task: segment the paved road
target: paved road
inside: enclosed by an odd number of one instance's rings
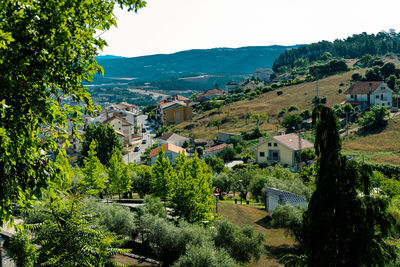
[[[150,128],[150,124],[147,120],[147,115],[139,115],[137,118],[137,125],[143,128],[147,128],[145,133],[143,133],[143,140],[146,140],[146,144],[142,144],[141,140],[137,142],[137,143],[139,147],[139,151],[137,152],[132,151],[125,155],[124,158],[125,163],[131,162],[134,163],[140,163],[140,157],[147,147],[152,145],[154,141],[153,140],[154,136],[155,138],[154,130]]]

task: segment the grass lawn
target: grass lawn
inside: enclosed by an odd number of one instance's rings
[[[260,266],[284,266],[278,263],[278,259],[285,254],[290,252],[296,243],[292,237],[287,235],[286,229],[275,229],[270,227],[267,218],[266,220],[267,213],[263,208],[250,205],[245,205],[235,204],[231,202],[221,202],[219,205],[219,215],[223,215],[223,218],[241,227],[247,224],[253,226],[255,230],[263,234],[265,238],[264,245],[266,249],[266,253],[261,258],[258,262],[251,262],[245,266],[251,267]]]

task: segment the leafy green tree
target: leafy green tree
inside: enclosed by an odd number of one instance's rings
[[[303,120],[301,116],[297,114],[290,114],[286,116],[282,119],[282,126],[286,128],[287,131],[291,131],[294,129],[292,128],[297,129],[298,127],[298,125],[303,123]]]
[[[218,132],[220,127],[222,123],[222,121],[220,120],[216,120],[212,122],[212,126],[216,127],[218,130]]]
[[[367,81],[377,81],[381,80],[380,71],[379,67],[375,67],[366,71],[365,77]]]
[[[129,191],[131,186],[131,182],[129,170],[128,166],[125,165],[123,161],[122,155],[120,151],[116,150],[112,155],[109,165],[108,172],[108,176],[110,187],[109,189],[111,193],[118,193],[119,199],[121,199],[121,194]]]
[[[182,255],[174,264],[175,267],[197,267],[201,266],[214,267],[234,267],[238,265],[229,255],[225,250],[216,250],[212,245],[208,245],[197,246],[189,245],[187,249],[186,254]]]
[[[364,116],[359,119],[359,125],[365,129],[367,130],[372,129],[376,127],[381,127],[385,126],[387,123],[386,117],[387,118],[390,114],[387,106],[374,106],[369,111],[364,114]]]
[[[82,143],[81,153],[78,158],[78,162],[82,167],[84,158],[88,156],[88,150],[89,152],[91,141],[95,140],[97,144],[96,152],[99,159],[102,164],[109,167],[111,157],[116,150],[121,151],[122,149],[122,145],[117,134],[113,128],[110,125],[104,126],[101,122],[98,126],[94,125],[89,125],[85,126],[84,140]]]
[[[386,179],[381,182],[381,184],[380,189],[387,195],[392,198],[392,197],[399,196],[400,194],[400,181],[396,179]]]
[[[362,56],[359,61],[365,69],[365,67],[370,67],[372,66],[372,62],[374,58],[373,56],[369,54],[366,54]]]
[[[232,147],[226,146],[222,151],[217,154],[217,156],[221,158],[226,162],[232,161],[235,157],[236,155],[236,151]]]
[[[385,79],[389,77],[390,75],[394,75],[395,73],[395,64],[392,62],[387,62],[380,68],[380,72],[382,76],[383,79]]]
[[[218,157],[215,156],[211,157],[207,157],[205,160],[206,162],[212,170],[212,171],[216,173],[220,173],[224,171],[226,167],[225,166],[223,159],[222,159]]]
[[[307,119],[311,117],[311,111],[307,109],[301,112],[300,113],[299,115],[304,119]]]
[[[352,76],[352,80],[355,81],[361,81],[363,77],[362,76],[362,75],[358,73],[354,73]]]
[[[212,177],[213,186],[217,189],[223,192],[229,193],[230,192],[234,182],[232,176],[225,173],[219,173],[221,174],[217,174]]]
[[[107,173],[104,167],[96,156],[96,144],[94,140],[93,140],[90,146],[89,150],[88,155],[84,160],[84,166],[82,170],[84,176],[82,178],[79,182],[79,187],[82,192],[91,195],[96,195],[102,192],[105,188],[105,181],[107,177]]]
[[[74,122],[80,121],[81,108],[78,104],[73,107],[60,104],[62,99],[68,98],[80,103],[85,113],[91,113],[95,110],[89,94],[82,82],[90,82],[94,73],[102,73],[102,69],[97,63],[94,56],[108,44],[100,37],[95,35],[96,30],[105,31],[116,25],[116,20],[113,12],[116,5],[136,11],[145,6],[145,2],[140,0],[110,0],[86,1],[72,0],[67,2],[55,0],[39,1],[30,0],[24,1],[8,0],[0,2],[0,85],[0,175],[2,183],[0,190],[0,222],[9,220],[12,213],[12,201],[22,200],[25,206],[30,204],[33,196],[41,197],[41,188],[45,188],[54,175],[56,168],[52,168],[52,163],[42,155],[44,151],[57,152],[57,142],[68,139],[64,131],[56,131],[65,126],[67,118]],[[76,134],[76,124],[72,128]]]
[[[169,197],[171,192],[171,188],[172,184],[175,179],[175,174],[171,165],[168,158],[165,158],[165,153],[163,149],[160,149],[155,163],[152,168],[151,191],[155,196],[165,199]]]
[[[393,90],[394,89],[396,85],[397,79],[396,75],[392,74],[386,79],[386,82],[389,88]]]
[[[307,261],[307,266],[381,266],[388,265],[397,257],[391,244],[386,241],[394,229],[392,217],[387,213],[388,203],[387,199],[370,195],[369,172],[367,168],[362,168],[354,161],[349,161],[346,157],[341,155],[341,140],[338,130],[338,121],[332,110],[323,106],[318,106],[313,113],[313,121],[316,131],[315,149],[318,157],[318,163],[316,189],[312,196],[303,220],[303,233],[299,239]],[[363,193],[361,197],[359,191]]]
[[[197,154],[195,154],[194,158],[188,159],[183,155],[181,155],[181,159],[176,169],[176,178],[174,181],[171,199],[171,205],[174,210],[174,214],[190,222],[200,222],[211,219],[211,211],[213,207],[213,197],[212,175],[209,168],[205,162],[205,161],[198,158]]]
[[[130,167],[131,171],[131,173],[132,187],[133,191],[138,193],[140,197],[144,197],[146,195],[151,193],[152,168],[148,166],[144,165],[139,165],[141,166],[134,166]]]

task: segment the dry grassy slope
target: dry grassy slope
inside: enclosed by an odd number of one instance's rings
[[[194,117],[193,122],[194,126],[193,133],[197,138],[213,138],[217,133],[216,127],[211,126],[211,122],[218,119],[225,119],[229,121],[221,125],[220,131],[239,133],[242,131],[249,131],[255,127],[255,122],[249,120],[247,124],[244,118],[245,113],[261,113],[266,112],[270,118],[268,123],[264,123],[261,127],[263,130],[272,131],[271,134],[277,133],[280,128],[278,121],[277,115],[283,108],[287,108],[292,105],[297,105],[300,111],[313,108],[311,102],[316,93],[316,82],[309,82],[296,85],[280,88],[274,91],[263,94],[257,98],[250,100],[245,100],[233,103],[222,108],[221,113],[214,111],[204,113]],[[338,89],[346,90],[349,86],[352,74],[359,71],[351,71],[346,73],[336,75],[320,80],[319,81],[319,96],[327,96],[327,105],[331,106],[344,100],[346,96],[342,93],[338,94]],[[178,125],[175,130],[185,135],[189,136],[189,131],[183,128],[191,122],[186,122]],[[283,91],[282,95],[278,96],[276,91]],[[239,118],[235,122],[235,116]],[[341,82],[345,85],[340,86]]]
[[[343,141],[343,149],[344,151],[360,155],[363,151],[365,160],[369,160],[380,163],[388,163],[393,164],[400,165],[400,116],[396,114],[396,116],[390,119],[387,127],[383,130],[379,132],[369,134],[365,136],[361,136],[353,135]]]

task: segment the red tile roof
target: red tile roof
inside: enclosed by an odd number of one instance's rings
[[[221,151],[224,149],[226,148],[224,147],[228,147],[231,145],[224,143],[219,145],[218,145],[204,150],[203,153],[206,154],[214,152]]]
[[[289,149],[294,150],[296,151],[300,149],[299,144],[299,139],[297,134],[294,133],[290,134],[286,134],[272,137],[274,138],[271,138],[282,144],[288,147]],[[301,149],[313,148],[315,146],[310,142],[302,138],[301,139]]]
[[[372,92],[376,90],[383,82],[384,81],[360,81],[353,84],[352,84],[350,88],[345,91],[344,94],[368,94],[370,91],[370,87],[372,91]]]
[[[163,145],[156,148],[152,150],[151,150],[150,154],[150,158],[151,158],[158,155],[158,153],[162,147],[164,151],[171,151],[177,153],[183,152],[186,156],[186,152],[184,148],[168,143],[167,144],[163,144]]]

